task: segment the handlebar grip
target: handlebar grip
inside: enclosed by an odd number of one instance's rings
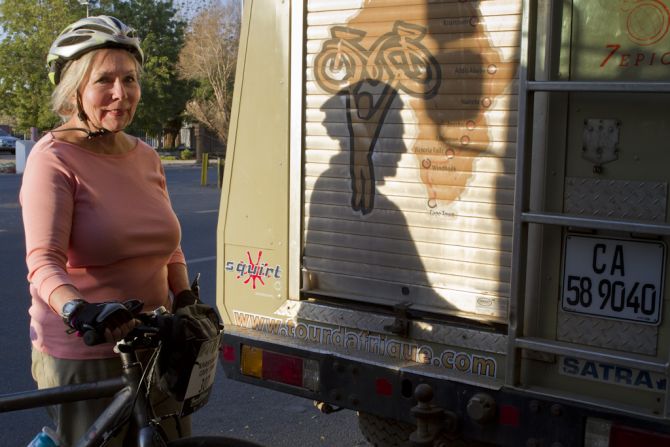
[[[95,329],[88,329],[83,333],[83,337],[84,341],[87,346],[92,346],[100,344],[105,342],[104,331],[102,334]]]

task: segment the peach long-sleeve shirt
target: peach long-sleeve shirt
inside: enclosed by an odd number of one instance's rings
[[[58,358],[75,359],[94,359],[114,356],[111,343],[88,347],[75,335],[66,333],[67,328],[60,317],[49,305],[49,295],[59,286],[66,284],[75,286],[88,302],[120,301],[135,298],[145,301],[145,311],[163,305],[170,308],[167,265],[173,263],[186,263],[180,247],[181,229],[168,196],[163,168],[155,150],[139,140],[132,150],[121,155],[98,154],[55,138],[53,134],[46,134],[33,148],[28,158],[20,194],[26,240],[28,275],[32,300],[30,310],[30,335],[34,348]]]

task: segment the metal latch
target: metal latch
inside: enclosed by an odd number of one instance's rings
[[[407,311],[412,304],[408,302],[404,302],[399,304],[394,305],[393,310],[394,308],[395,319],[393,323],[389,325],[384,326],[384,330],[403,337],[407,336],[409,327],[409,317]]]
[[[602,165],[614,161],[618,159],[619,145],[619,138],[621,123],[619,119],[605,119],[591,118],[584,120],[584,124],[582,146],[582,158],[586,159],[594,164],[594,173],[598,173],[602,172]]]

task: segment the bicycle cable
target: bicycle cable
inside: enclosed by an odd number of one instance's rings
[[[146,364],[141,380],[142,381],[146,380],[146,394],[145,396],[148,407],[151,411],[152,418],[157,417],[150,402],[150,398],[151,384],[154,379],[154,374],[155,368],[162,345],[162,341],[159,345],[152,353]]]

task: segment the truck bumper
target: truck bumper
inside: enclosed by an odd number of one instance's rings
[[[430,404],[445,411],[445,429],[450,426],[454,435],[502,446],[533,446],[572,447],[595,445],[591,439],[599,434],[587,434],[587,429],[594,432],[609,430],[612,435],[608,437],[610,446],[627,445],[620,439],[646,439],[645,446],[670,445],[670,427],[664,421],[638,418],[574,402],[548,398],[515,389],[509,389],[494,381],[474,380],[454,374],[435,373],[429,366],[367,358],[359,353],[336,352],[319,349],[318,345],[243,328],[227,328],[224,334],[221,355],[221,363],[228,378],[288,393],[328,404],[416,425],[416,420],[412,415],[412,408],[416,406],[415,389],[420,384],[429,384],[435,394]],[[248,358],[254,358],[267,365],[260,365]]]

